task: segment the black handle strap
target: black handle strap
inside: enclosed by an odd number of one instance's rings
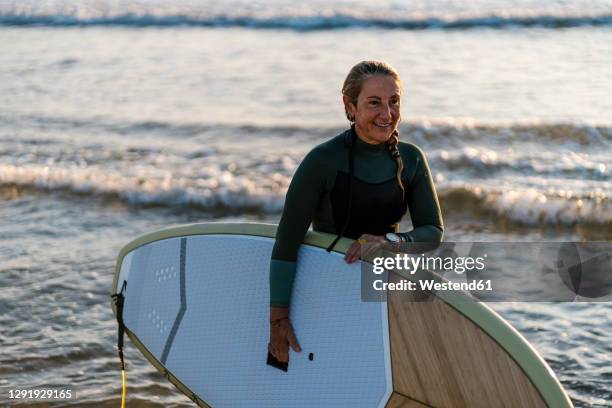
[[[339,233],[332,243],[328,247],[326,250],[327,252],[331,252],[337,243],[346,231],[349,225],[350,221],[350,217],[352,205],[352,191],[354,171],[354,156],[356,133],[353,126],[351,129],[351,142],[349,150],[349,175],[348,190],[347,211],[344,225]]]
[[[113,300],[116,307],[116,314],[118,325],[118,340],[117,344],[118,352],[121,364],[121,369],[125,371],[124,355],[123,351],[125,327],[123,319],[123,310],[125,298],[124,293],[128,282],[124,280],[120,292],[110,296]]]

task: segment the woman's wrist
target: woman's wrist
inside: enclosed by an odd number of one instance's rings
[[[270,307],[270,311],[269,318],[270,322],[277,322],[289,318],[289,308],[287,307]]]

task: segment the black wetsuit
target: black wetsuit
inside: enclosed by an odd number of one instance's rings
[[[443,226],[440,208],[428,165],[423,152],[413,144],[400,142],[398,147],[404,164],[402,178],[405,194],[401,190],[396,178],[397,166],[385,143],[377,145],[368,144],[357,138],[354,129],[349,130],[318,146],[308,153],[298,168],[289,187],[272,254],[270,270],[270,305],[274,307],[289,307],[292,286],[295,274],[298,249],[311,222],[315,231],[339,234],[344,230],[343,236],[356,239],[363,234],[383,235],[388,232],[397,232],[398,225],[408,208],[414,229],[401,235],[409,242],[440,242],[443,234]],[[350,187],[350,164],[352,160],[353,180]],[[345,226],[348,212],[350,214],[349,223]],[[349,188],[351,198],[349,203]]]

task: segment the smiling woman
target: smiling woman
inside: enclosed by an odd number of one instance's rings
[[[295,351],[301,351],[289,319],[290,296],[295,275],[298,250],[310,223],[315,231],[334,233],[338,238],[328,247],[330,251],[341,236],[356,240],[346,254],[345,261],[351,263],[359,259],[361,247],[365,242],[440,242],[444,233],[440,208],[429,168],[423,152],[414,144],[399,141],[398,127],[401,117],[402,82],[396,70],[386,63],[378,61],[364,61],[351,68],[342,88],[343,99],[346,115],[351,124],[349,129],[310,151],[297,169],[287,193],[282,217],[280,221],[270,266],[270,355],[283,365],[287,363],[289,345]],[[398,232],[400,221],[409,210],[414,230],[402,233]]]
[[[401,81],[389,75],[376,75],[365,81],[360,92],[356,95],[355,85],[349,82],[343,91],[343,100],[349,121],[354,122],[357,133],[361,139],[370,144],[386,143],[391,136],[398,136],[395,132],[401,118],[400,114],[401,96]]]

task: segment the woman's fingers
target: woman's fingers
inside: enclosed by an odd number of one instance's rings
[[[285,363],[288,362],[288,344],[286,338],[281,338],[280,333],[273,336],[271,342],[269,348],[270,353],[278,360]]]
[[[369,260],[379,249],[383,247],[385,243],[377,241],[374,241],[370,242],[362,248],[361,254],[362,259],[367,260]]]
[[[346,253],[344,258],[347,263],[351,263],[355,261],[354,256],[355,253],[359,251],[360,245],[357,241],[355,241]]]
[[[369,254],[373,251],[375,251],[386,242],[385,238],[383,236],[379,236],[367,234],[363,234],[360,238],[353,243],[345,255],[344,259],[349,264],[359,260],[362,254],[362,250],[367,249]]]
[[[271,354],[279,361],[287,364],[289,360],[289,345],[295,351],[300,353],[301,349],[300,347],[290,322],[287,318],[271,325],[271,337],[268,349]]]
[[[288,363],[289,358],[288,351],[288,346],[286,345],[285,344],[284,349],[280,350],[277,350],[277,355],[275,355],[278,361],[285,363]]]
[[[344,256],[344,260],[348,263],[351,255],[351,251],[352,251],[355,244],[354,242],[349,249],[345,254]]]
[[[296,352],[300,352],[301,348],[294,333],[293,329],[290,323],[289,324],[287,338],[292,349]]]
[[[383,236],[378,236],[374,235],[364,234],[361,239],[365,240],[367,243],[362,247],[361,254],[361,259],[366,259],[370,257],[376,253],[380,248],[384,246],[387,241]]]

